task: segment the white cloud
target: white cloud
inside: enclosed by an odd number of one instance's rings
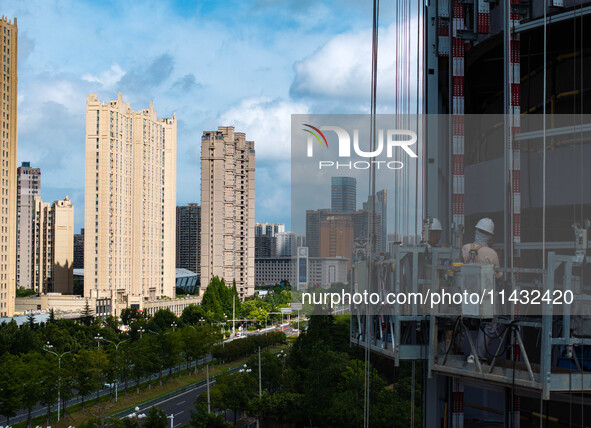
[[[308,114],[308,107],[304,104],[299,102],[280,100],[273,100],[263,97],[245,99],[237,106],[231,108],[220,116],[219,123],[225,125],[233,125],[238,130],[246,133],[247,139],[254,140],[257,159],[289,159],[290,155],[291,135],[291,114]]]
[[[113,63],[110,68],[104,71],[98,75],[87,73],[82,76],[82,79],[89,82],[101,84],[104,88],[111,88],[125,75],[125,71],[116,63]]]
[[[296,97],[326,97],[350,100],[369,99],[370,95],[371,75],[371,29],[343,33],[333,37],[315,52],[309,56],[294,64],[295,76],[290,90],[292,95]],[[378,98],[391,100],[395,98],[397,80],[399,87],[401,83],[399,77],[402,73],[397,73],[397,59],[399,65],[406,61],[405,55],[396,55],[396,47],[398,42],[396,26],[393,24],[385,28],[380,29],[378,60]],[[411,76],[405,85],[410,85],[411,94],[415,90],[416,82],[416,56],[414,52],[416,44],[416,37],[411,37],[409,44],[412,55],[410,68]],[[417,27],[413,21],[410,28]]]

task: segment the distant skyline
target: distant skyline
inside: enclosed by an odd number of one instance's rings
[[[234,2],[208,1],[144,1],[140,2],[52,0],[15,1],[0,0],[0,12],[10,18],[17,17],[19,30],[18,51],[18,163],[30,160],[31,166],[42,168],[42,198],[47,201],[62,199],[68,194],[75,206],[75,232],[83,226],[84,200],[84,167],[85,103],[88,93],[97,93],[100,101],[116,100],[119,90],[135,110],[147,108],[152,100],[159,117],[171,117],[175,112],[178,119],[177,205],[200,201],[200,141],[202,132],[223,125],[235,126],[256,142],[256,222],[280,222],[290,226],[290,114],[321,113],[366,113],[369,108],[371,41],[371,4],[360,0],[327,1],[261,0]],[[384,1],[381,8],[381,45],[379,91],[382,112],[391,112],[394,96],[393,55],[387,55],[394,36],[391,24],[394,14],[393,1]]]

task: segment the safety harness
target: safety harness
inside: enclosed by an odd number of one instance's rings
[[[465,261],[466,265],[468,263],[479,263],[480,261],[479,262],[478,250],[484,246],[485,245],[479,245],[471,244],[471,247],[467,257],[466,257]]]

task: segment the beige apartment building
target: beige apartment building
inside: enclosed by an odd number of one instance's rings
[[[255,196],[255,153],[253,141],[247,141],[244,133],[235,132],[234,127],[218,127],[217,131],[203,132],[201,148],[201,278],[202,289],[206,288],[213,276],[220,276],[229,286],[235,281],[239,296],[243,298],[254,294],[255,276],[254,268],[255,248],[254,236]]]
[[[165,296],[174,297],[175,289],[176,171],[176,117],[158,119],[152,103],[148,109],[135,112],[119,93],[118,99],[105,103],[100,102],[95,94],[90,94],[87,99],[86,122],[85,223],[84,264],[84,297],[111,297],[114,316],[119,314],[122,309],[129,306],[142,310],[147,301]]]
[[[2,118],[0,182],[1,191],[0,204],[0,316],[12,316],[14,312],[15,298],[16,261],[17,185],[17,95],[17,42],[18,34],[16,17],[12,23],[3,15],[0,21],[0,48],[2,52],[2,67],[0,71],[1,80],[0,85],[0,95],[2,106]]]
[[[73,254],[74,208],[68,196],[63,200],[59,200],[51,204],[42,201],[41,196],[35,196],[33,205],[31,239],[31,288],[41,294],[56,292],[67,294],[73,293]]]
[[[33,243],[32,222],[34,210],[34,203],[35,197],[40,195],[41,181],[41,169],[31,167],[30,162],[23,162],[21,166],[17,168],[17,237],[16,260],[16,288],[21,287],[34,290],[32,278],[32,253]]]

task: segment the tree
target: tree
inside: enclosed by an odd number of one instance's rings
[[[40,366],[40,372],[41,386],[40,395],[41,393],[40,403],[47,407],[46,421],[46,425],[50,425],[51,406],[58,400],[59,376],[58,370],[56,370],[57,362],[57,358],[51,354],[47,354],[39,360]]]
[[[124,325],[130,326],[132,324],[136,321],[142,319],[144,319],[144,316],[142,312],[137,309],[133,308],[126,308],[122,310],[120,315],[121,321]]]
[[[149,411],[144,422],[143,427],[148,428],[167,428],[168,423],[166,414],[162,410],[155,407],[152,407]]]
[[[210,394],[212,405],[218,409],[231,409],[234,413],[234,419],[236,422],[236,417],[238,410],[247,410],[250,400],[257,394],[257,383],[254,374],[244,372],[242,373],[223,374],[216,377],[216,383]]]
[[[173,312],[168,309],[161,309],[156,312],[152,318],[148,321],[147,328],[156,332],[163,332],[170,329],[173,323],[180,327],[182,326],[182,322]]]
[[[54,310],[52,307],[50,310],[49,316],[48,323],[53,324],[55,321],[55,315]]]
[[[17,356],[9,354],[5,354],[1,357],[0,364],[0,414],[6,417],[7,421],[6,425],[10,425],[10,418],[16,415],[17,411],[22,407],[22,388],[18,377],[19,359]]]
[[[42,396],[41,391],[42,383],[41,372],[39,364],[39,361],[42,357],[37,353],[30,353],[22,356],[17,366],[17,374],[16,376],[21,387],[21,404],[23,408],[27,410],[27,427],[31,427],[31,421],[32,417],[31,413],[33,408],[40,400]]]
[[[202,306],[193,304],[186,307],[182,312],[181,319],[185,325],[194,325],[198,324],[201,319],[205,317],[205,313]]]
[[[198,400],[195,404],[196,412],[192,412],[191,417],[189,424],[191,428],[228,428],[232,427],[232,424],[225,421],[224,417],[220,414],[212,413],[208,413],[206,404]]]
[[[93,318],[93,313],[91,308],[90,307],[88,299],[86,299],[86,301],[84,309],[82,313],[82,321],[84,325],[89,326],[92,324]]]

